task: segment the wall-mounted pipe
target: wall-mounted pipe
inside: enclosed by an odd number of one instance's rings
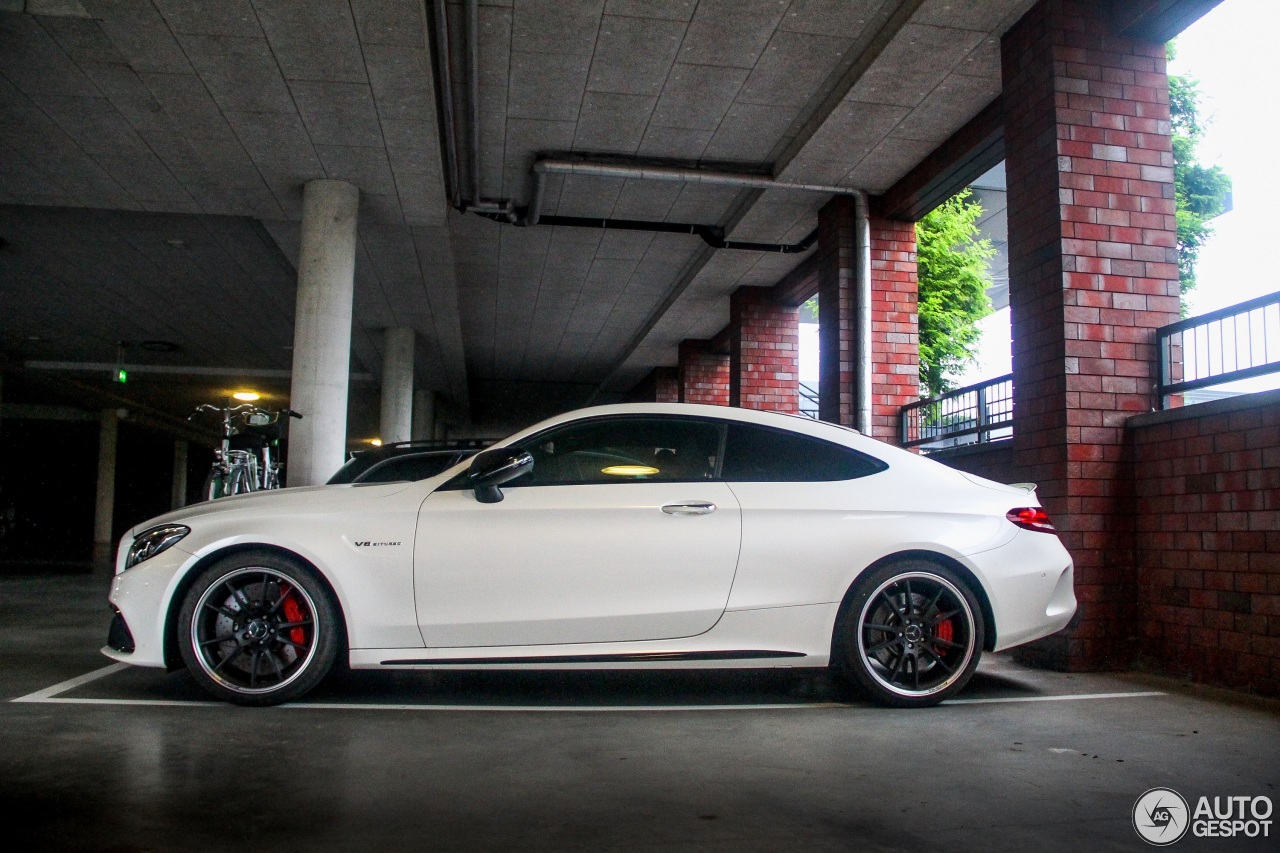
[[[854,194],[855,210],[855,243],[857,250],[855,273],[856,332],[854,341],[856,370],[855,409],[855,428],[865,435],[871,435],[872,425],[872,366],[871,257],[869,199],[866,191],[858,191]]]

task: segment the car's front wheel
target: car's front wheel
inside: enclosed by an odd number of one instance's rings
[[[242,705],[265,706],[290,701],[304,695],[323,679],[332,666],[340,646],[339,614],[330,592],[309,569],[275,552],[239,552],[212,565],[199,576],[184,597],[177,624],[179,646],[185,665],[201,686],[219,698]]]
[[[901,707],[926,707],[938,704],[963,689],[976,668],[983,648],[985,627],[981,608],[965,580],[949,568],[922,560],[907,560],[873,569],[860,578],[842,607],[833,644],[834,660],[838,668],[880,703]]]

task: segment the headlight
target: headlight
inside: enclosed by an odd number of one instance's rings
[[[124,569],[130,568],[166,550],[178,542],[191,531],[187,526],[170,524],[150,528],[138,534],[130,547]]]

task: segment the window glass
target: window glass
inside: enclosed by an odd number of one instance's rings
[[[509,486],[620,483],[625,482],[680,482],[715,479],[722,427],[714,422],[677,418],[647,417],[643,418],[607,418],[573,424],[541,434],[521,444],[535,459],[530,473],[511,482]]]
[[[748,424],[734,423],[729,425],[722,479],[732,482],[790,482],[847,480],[866,476],[887,469],[887,464],[849,448],[811,437],[771,428]]]
[[[450,467],[461,457],[457,452],[436,453],[402,455],[391,458],[372,466],[369,470],[355,478],[353,482],[366,483],[377,482],[416,481],[432,477]]]

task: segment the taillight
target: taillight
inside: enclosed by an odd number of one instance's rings
[[[1055,529],[1046,511],[1040,507],[1013,508],[1007,512],[1006,516],[1009,521],[1018,526],[1028,530],[1054,533]]]

